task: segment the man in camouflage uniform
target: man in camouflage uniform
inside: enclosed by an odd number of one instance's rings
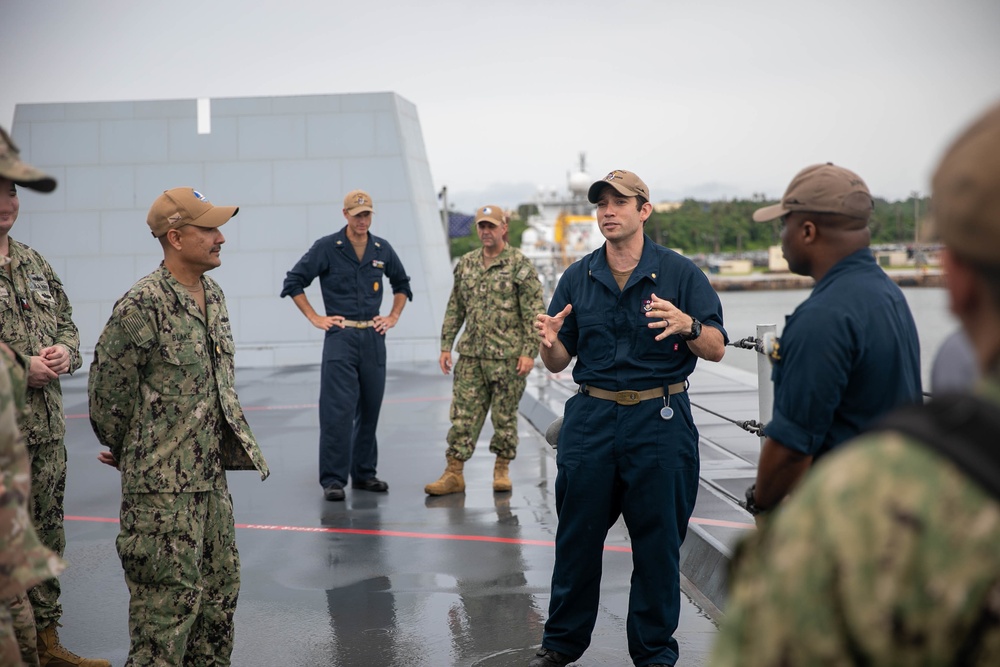
[[[40,581],[57,576],[66,567],[61,558],[38,541],[28,510],[31,481],[29,456],[17,425],[17,413],[24,408],[25,374],[14,353],[0,342],[0,632],[0,665],[39,665],[34,615],[26,591]]]
[[[102,453],[101,460],[120,469],[122,482],[121,527],[116,544],[130,592],[129,626],[131,643],[127,665],[229,665],[234,639],[233,622],[241,580],[232,504],[224,471],[257,469],[264,480],[269,470],[244,415],[235,390],[233,335],[222,289],[204,273],[222,264],[219,255],[225,240],[219,228],[238,212],[236,207],[215,207],[191,187],[166,190],[152,205],[146,222],[164,250],[164,261],[155,271],[141,279],[118,301],[98,341],[89,379],[90,417],[97,438],[111,450]]]
[[[27,387],[26,357],[17,355],[6,345],[0,342],[0,665],[39,665],[35,620],[26,590],[57,575],[66,567],[61,558],[39,542],[29,514],[31,487],[31,461],[18,426],[18,417],[24,413]],[[0,228],[8,231],[16,219],[19,207],[16,187],[22,186],[42,192],[51,192],[56,186],[54,179],[20,160],[17,149],[0,127]],[[0,268],[5,269],[12,262],[9,257],[0,255]]]
[[[954,442],[960,428],[950,429],[938,444],[926,437],[901,433],[906,421],[894,429],[871,433],[849,442],[815,467],[792,496],[737,551],[729,601],[711,663],[717,667],[860,665],[998,665],[1000,659],[1000,492],[940,442]],[[947,273],[951,309],[970,336],[983,377],[973,393],[959,398],[987,415],[1000,413],[1000,106],[995,106],[952,145],[936,171],[932,196],[935,224],[944,246],[941,262]],[[996,431],[971,441],[985,463],[996,444]],[[931,406],[909,408],[907,416],[929,413]],[[969,420],[969,412],[955,421]]]
[[[463,472],[464,462],[471,457],[487,413],[491,412],[494,431],[489,450],[496,455],[493,488],[496,492],[510,491],[509,464],[516,456],[518,406],[538,350],[538,342],[533,327],[535,316],[543,311],[542,290],[536,270],[520,252],[505,243],[508,226],[503,210],[497,206],[484,206],[477,211],[475,222],[482,248],[465,254],[454,268],[454,283],[442,327],[440,367],[446,375],[452,368],[451,348],[464,322],[465,330],[457,346],[459,358],[456,364],[450,415],[452,426],[447,435],[446,468],[440,479],[425,486],[425,493],[435,496],[464,492],[465,487]]]
[[[64,443],[65,426],[59,375],[72,372],[81,366],[78,331],[72,320],[72,309],[59,278],[50,265],[37,251],[11,238],[9,234],[18,216],[17,184],[40,187],[47,192],[55,188],[54,179],[27,181],[16,177],[1,179],[0,230],[0,252],[8,260],[0,274],[0,339],[13,350],[26,373],[26,408],[20,415],[20,428],[25,437],[31,461],[31,509],[35,529],[42,543],[60,556],[65,552],[64,509],[67,452]],[[57,632],[62,614],[59,580],[51,576],[32,587],[28,593],[35,619],[39,659],[43,666],[111,667],[108,661],[84,659],[61,646]],[[0,161],[8,167],[20,163],[17,150],[6,133],[0,130]]]

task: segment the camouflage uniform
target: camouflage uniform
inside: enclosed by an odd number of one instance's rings
[[[536,358],[539,340],[532,327],[536,316],[544,311],[541,285],[535,269],[520,251],[506,245],[488,268],[483,267],[483,249],[473,250],[461,257],[454,270],[454,283],[442,326],[441,351],[449,351],[464,322],[465,329],[457,345],[459,357],[454,369],[453,397],[450,414],[452,425],[447,435],[448,455],[460,461],[468,460],[472,455],[488,409],[491,413],[495,432],[489,450],[502,459],[515,459],[517,444],[517,409],[526,385],[526,377],[518,376],[516,369],[518,357]]]
[[[711,664],[716,667],[771,665],[1000,665],[1000,502],[934,451],[896,433],[881,433],[861,437],[817,465],[763,528],[740,545],[734,564],[735,579]],[[1000,372],[997,368],[980,393],[1000,408]]]
[[[31,481],[29,456],[17,425],[17,416],[24,407],[25,377],[23,367],[4,351],[0,355],[0,665],[38,665],[35,636],[34,617],[26,595],[26,590],[41,581],[57,576],[65,567],[64,561],[39,542],[31,522],[28,509]]]
[[[25,369],[30,365],[29,356],[38,354],[41,348],[62,344],[70,353],[70,373],[81,367],[78,330],[72,320],[72,309],[59,278],[46,260],[35,250],[11,238],[9,242],[10,258],[9,273],[0,270],[0,339],[16,351]],[[64,505],[66,470],[65,425],[60,381],[56,378],[42,388],[27,388],[27,406],[20,423],[31,459],[32,494],[31,507],[35,529],[42,543],[61,556],[65,552]],[[58,579],[51,578],[39,583],[28,592],[39,629],[59,621],[63,613],[59,602],[60,588]]]
[[[233,621],[239,588],[239,564],[232,505],[224,470],[258,470],[264,480],[269,470],[242,411],[234,385],[234,344],[223,293],[215,281],[203,275],[208,322],[187,290],[162,266],[135,284],[117,303],[99,339],[89,377],[90,416],[95,433],[117,459],[122,478],[121,529],[116,543],[131,595],[129,617],[131,644],[128,665],[228,665],[233,645]]]

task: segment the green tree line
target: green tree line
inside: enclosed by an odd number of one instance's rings
[[[762,223],[753,223],[752,214],[756,209],[771,203],[760,195],[749,199],[736,199],[725,201],[704,201],[687,199],[676,209],[664,212],[654,212],[646,223],[646,232],[657,242],[669,247],[680,248],[687,254],[748,251],[761,249],[780,244],[781,220]],[[870,224],[873,244],[913,243],[915,225],[927,214],[929,199],[915,198],[892,202],[877,198]]]
[[[668,247],[679,249],[688,254],[723,252],[739,252],[763,249],[780,243],[780,220],[757,224],[751,220],[753,211],[772,202],[758,195],[748,199],[708,201],[686,199],[675,209],[663,212],[654,212],[646,223],[646,232],[655,241]],[[876,197],[875,209],[870,222],[873,244],[913,244],[915,224],[927,215],[929,198],[912,198],[892,202]],[[530,205],[520,205],[508,224],[511,245],[519,246],[521,235],[525,228],[527,216],[535,209]],[[480,246],[474,227],[468,236],[451,240],[451,256],[456,257]]]

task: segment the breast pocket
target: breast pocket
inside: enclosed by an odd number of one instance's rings
[[[669,357],[677,353],[679,348],[680,337],[676,334],[659,341],[655,339],[663,330],[648,327],[649,320],[643,317],[634,329],[633,336],[633,347],[638,358],[647,360],[662,359]]]
[[[31,319],[37,328],[37,332],[45,345],[52,341],[56,335],[58,322],[56,302],[50,291],[46,289],[31,289],[29,306],[33,311]]]
[[[504,311],[509,311],[513,310],[516,304],[516,287],[512,276],[508,273],[501,273],[496,277],[495,282],[489,278],[485,279],[480,286],[480,291],[484,298],[489,300],[496,307]]]
[[[19,313],[20,307],[16,302],[16,297],[8,295],[0,299],[0,332],[2,332],[4,342],[15,348],[25,344],[23,327],[20,324]]]
[[[373,261],[362,267],[363,289],[365,290],[363,293],[366,303],[369,307],[373,306],[377,309],[378,305],[381,301],[383,286],[384,264]]]
[[[225,385],[231,387],[235,385],[235,345],[231,338],[224,336],[218,338],[215,351],[215,358],[216,370]]]
[[[577,353],[588,355],[588,364],[592,364],[596,368],[605,367],[614,362],[617,349],[617,344],[613,332],[613,328],[602,314],[596,315],[578,315],[577,320],[579,339]]]
[[[163,395],[191,395],[205,392],[209,379],[210,362],[205,345],[201,340],[168,344],[160,348],[163,364],[157,373],[150,380],[150,384]]]

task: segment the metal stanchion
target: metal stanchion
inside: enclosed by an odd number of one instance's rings
[[[776,324],[758,324],[756,328],[756,337],[760,346],[757,357],[758,390],[759,412],[759,422],[765,426],[771,419],[773,410],[773,384],[771,380],[771,354],[777,344],[776,329]],[[760,436],[760,444],[763,445],[764,437]]]

